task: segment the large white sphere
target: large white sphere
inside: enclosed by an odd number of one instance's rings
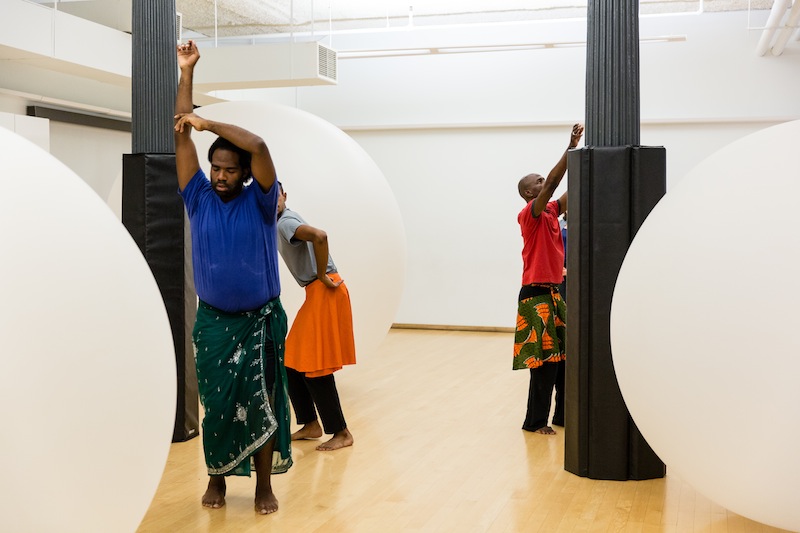
[[[0,456],[4,459],[0,493],[0,530],[11,532],[135,532],[155,492],[168,455],[175,414],[176,390],[174,350],[166,312],[158,289],[146,263],[129,234],[95,192],[63,164],[27,140],[0,127],[0,153],[6,184],[0,198],[0,219],[2,223],[0,274],[0,425]]]
[[[703,161],[666,195],[649,216],[632,243],[617,280],[611,312],[611,340],[615,367],[625,402],[647,441],[667,465],[703,494],[734,512],[783,529],[800,530],[800,340],[798,333],[800,292],[800,213],[800,176],[796,147],[800,134],[800,120],[768,128],[733,143]]]
[[[393,323],[404,285],[406,252],[405,235],[398,206],[383,174],[366,152],[350,137],[333,125],[314,115],[291,107],[261,102],[226,102],[198,108],[197,114],[208,119],[238,125],[261,136],[269,147],[279,179],[287,192],[287,207],[296,211],[311,225],[327,231],[332,256],[350,292],[353,314],[357,358],[372,355]],[[304,300],[305,292],[281,263],[282,302],[291,320]],[[208,175],[207,151],[216,136],[206,132],[192,132],[202,166]]]
[[[118,219],[122,220],[122,186],[123,176],[121,172],[120,172],[112,184],[106,199],[106,203]]]

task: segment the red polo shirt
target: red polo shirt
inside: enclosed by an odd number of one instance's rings
[[[532,202],[528,203],[518,216],[523,242],[522,258],[523,262],[522,284],[543,283],[560,284],[563,280],[564,250],[558,218],[560,211],[558,201],[549,201],[544,211],[537,218],[532,215]]]

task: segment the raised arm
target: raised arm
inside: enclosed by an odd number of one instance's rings
[[[533,216],[537,217],[543,212],[567,170],[567,154],[569,150],[576,147],[582,136],[584,128],[582,124],[575,124],[572,128],[569,145],[557,163],[548,175],[544,183],[542,190],[536,198],[532,206]],[[567,197],[566,193],[559,198],[560,207],[562,212],[567,211]]]
[[[316,265],[317,274],[317,278],[330,288],[338,287],[343,281],[334,282],[326,273],[329,254],[327,235],[323,230],[305,224],[298,226],[293,237],[303,241],[311,242],[313,247]]]
[[[193,70],[200,57],[199,51],[194,41],[190,40],[186,44],[178,45],[177,50],[177,58],[180,71],[180,75],[175,105],[175,112],[176,124],[174,136],[175,141],[176,165],[179,188],[183,190],[200,167],[196,149],[191,137],[191,128],[177,128],[177,118],[184,114],[192,112],[193,108],[192,96],[193,86]]]

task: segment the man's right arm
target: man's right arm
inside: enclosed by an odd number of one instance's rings
[[[541,192],[537,197],[532,207],[533,215],[538,217],[543,212],[567,170],[567,157],[569,150],[576,147],[582,136],[584,128],[581,124],[575,124],[571,130],[570,141],[567,148],[555,166],[548,175]],[[567,196],[565,192],[559,200],[561,213],[567,210]]]
[[[193,112],[192,92],[193,88],[193,70],[200,56],[196,44],[190,39],[186,44],[177,46],[177,57],[180,70],[180,76],[175,105],[175,115]],[[182,192],[191,179],[200,168],[196,148],[191,138],[191,128],[182,128],[181,131],[176,130],[174,134],[178,185]]]

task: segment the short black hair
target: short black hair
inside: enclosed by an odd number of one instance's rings
[[[208,161],[211,163],[214,152],[218,149],[222,149],[237,153],[239,157],[239,164],[242,169],[251,169],[251,162],[252,156],[249,152],[237,146],[228,140],[222,137],[218,137],[211,145],[208,152]]]

